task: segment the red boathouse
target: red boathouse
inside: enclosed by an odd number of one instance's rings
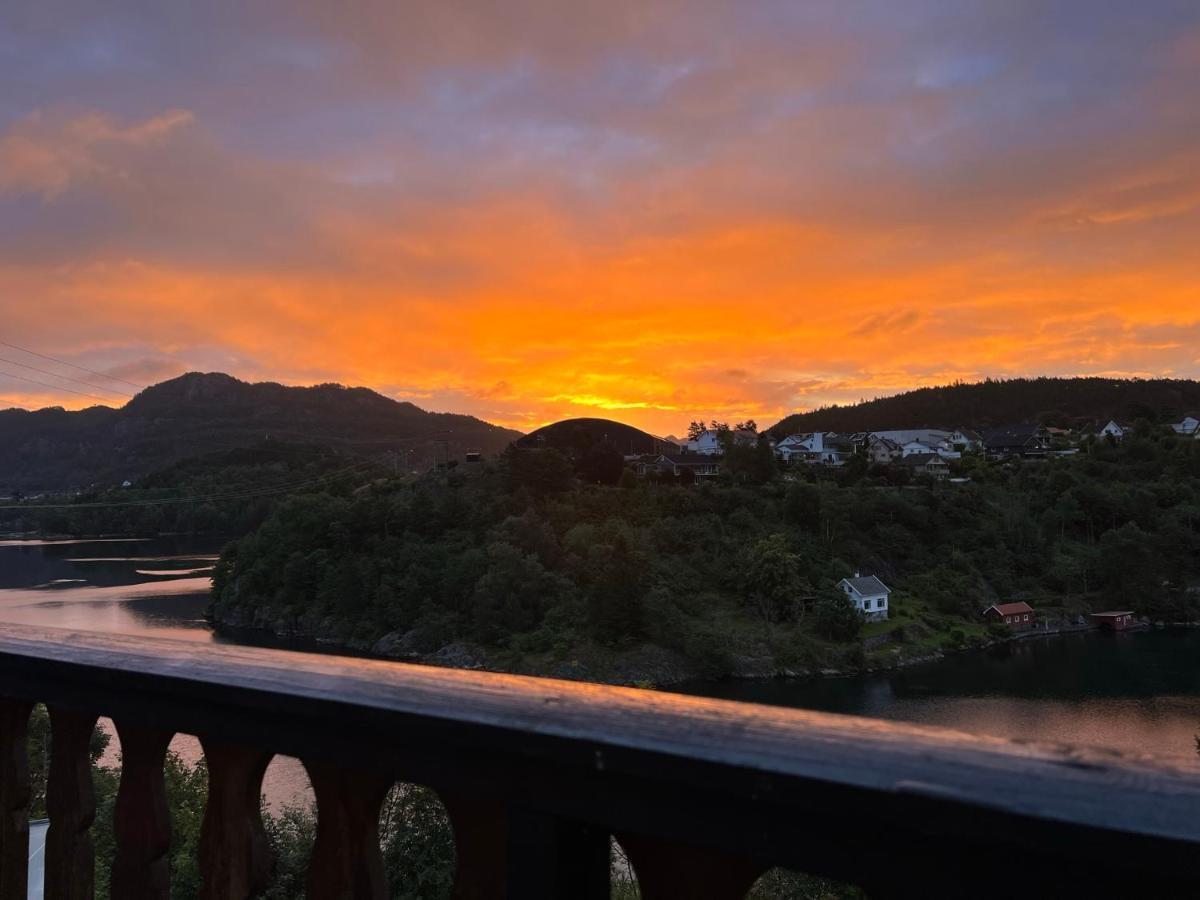
[[[993,605],[987,608],[983,614],[985,619],[1006,624],[1013,630],[1026,630],[1036,627],[1036,614],[1033,608],[1027,603],[1023,601],[1013,602]]]
[[[1133,611],[1106,611],[1091,614],[1090,619],[1093,624],[1115,631],[1125,630],[1135,624]]]

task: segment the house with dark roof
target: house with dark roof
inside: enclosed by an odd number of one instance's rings
[[[989,457],[998,458],[1021,457],[1043,457],[1049,449],[1050,443],[1048,434],[1044,427],[1034,424],[1015,424],[986,429],[982,435],[985,449]]]
[[[914,475],[923,475],[939,480],[947,478],[949,474],[949,465],[941,455],[935,452],[907,454],[893,464],[909,471]]]
[[[714,477],[720,473],[720,466],[721,458],[713,454],[664,454],[659,456],[656,463],[656,467],[659,473],[679,476],[686,471],[696,479]]]
[[[991,605],[983,611],[983,617],[990,622],[997,622],[1008,626],[1011,631],[1024,631],[1037,627],[1035,611],[1029,604],[1023,601]]]
[[[883,621],[888,619],[889,598],[891,591],[880,579],[873,575],[865,576],[856,573],[855,577],[843,579],[838,585],[846,594],[849,599],[868,621]]]
[[[974,452],[983,448],[983,441],[981,435],[974,430],[966,427],[960,427],[951,433],[948,439],[952,447],[959,452]]]

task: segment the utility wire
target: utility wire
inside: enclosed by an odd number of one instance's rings
[[[136,396],[126,391],[116,389],[112,389],[86,381],[69,376],[63,375],[3,357],[0,357],[0,362],[11,364],[45,375],[86,386],[129,397]]]
[[[8,347],[43,359],[61,364],[85,372],[125,384],[140,390],[144,390],[146,386],[137,384],[122,378],[110,375],[54,357],[0,340],[0,345]]]
[[[67,392],[97,400],[104,404],[110,404],[114,402],[111,398],[105,398],[92,394],[87,393],[56,385],[50,384],[0,369],[0,375],[15,378],[21,380],[47,388],[51,390]]]

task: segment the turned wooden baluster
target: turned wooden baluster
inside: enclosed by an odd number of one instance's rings
[[[664,842],[631,834],[616,835],[625,850],[637,876],[641,897],[645,900],[741,900],[768,866],[746,859],[717,851]]]
[[[353,771],[325,764],[305,762],[317,803],[317,831],[307,876],[307,895],[310,900],[362,900],[386,897],[387,887],[380,847],[378,827],[383,800],[393,781],[371,772]]]
[[[122,770],[114,817],[116,856],[112,869],[111,895],[122,900],[145,900],[169,897],[170,886],[168,855],[171,834],[170,819],[166,800],[163,768],[169,743],[173,736],[171,732],[124,724],[117,720],[115,724],[121,746]]]
[[[457,900],[489,900],[493,898],[570,898],[574,900],[607,900],[611,891],[609,832],[538,811],[507,804],[499,800],[440,792],[454,829],[457,864],[453,897]]]
[[[50,706],[49,715],[52,729],[51,754],[47,792],[47,809],[50,822],[46,840],[45,881],[44,889],[47,900],[92,900],[94,884],[94,851],[89,829],[95,818],[95,798],[91,771],[90,742],[97,720],[96,715]]]
[[[23,900],[27,895],[29,844],[28,822],[31,793],[27,751],[28,723],[33,704],[25,701],[0,698],[0,900]]]
[[[264,890],[270,879],[272,860],[261,813],[261,787],[264,774],[273,754],[266,751],[221,743],[207,738],[200,738],[209,774],[208,797],[200,840],[200,867],[203,877],[202,898],[214,900],[238,900],[252,896]]]
[[[439,790],[439,795],[451,821],[455,841],[456,869],[453,893],[454,900],[488,900],[504,896],[507,873],[507,820],[504,804],[497,800]]]

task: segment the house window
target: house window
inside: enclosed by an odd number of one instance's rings
[[[1011,616],[1007,616],[1006,615],[1005,620],[1007,624],[1011,624],[1012,621]]]
[[[1024,614],[1023,619],[1025,621],[1029,621],[1029,614]]]

